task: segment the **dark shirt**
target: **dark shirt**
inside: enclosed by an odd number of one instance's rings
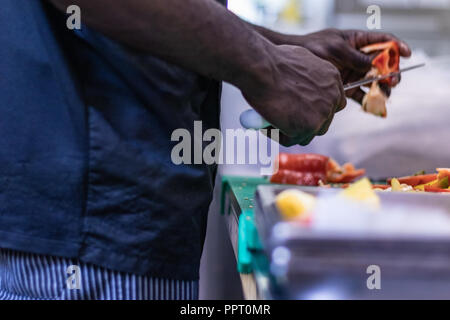
[[[20,0],[2,0],[0,18],[0,247],[36,253],[74,258],[115,270],[183,280],[197,279],[199,265],[216,167],[203,165],[174,165],[171,160],[171,150],[178,142],[171,142],[171,134],[175,129],[186,128],[193,134],[194,121],[203,120],[203,130],[219,127],[219,111],[220,84],[157,58],[134,51],[84,26],[81,31],[73,32],[66,28],[66,16],[40,1]]]

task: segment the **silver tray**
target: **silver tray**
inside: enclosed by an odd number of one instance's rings
[[[269,261],[271,273],[284,293],[284,298],[295,299],[450,299],[450,234],[438,236],[409,235],[343,234],[324,233],[296,227],[282,221],[274,203],[276,195],[285,189],[296,188],[316,196],[320,188],[271,185],[258,187],[255,197],[255,223]],[[407,204],[424,211],[425,216],[431,208],[441,208],[450,215],[450,195],[444,194],[416,193],[393,193],[385,192],[379,194],[383,205],[396,204]],[[373,281],[368,278],[374,274],[374,267],[379,269],[380,289],[372,288]],[[337,192],[332,189],[326,190],[321,192]]]

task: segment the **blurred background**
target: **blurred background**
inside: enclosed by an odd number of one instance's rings
[[[361,29],[367,29],[366,22],[369,15],[365,13],[369,5],[378,5],[382,10],[382,30],[388,30],[408,41],[413,47],[425,49],[426,53],[434,56],[447,55],[450,48],[449,36],[450,28],[450,0],[383,0],[379,1],[369,0],[241,0],[229,0],[229,9],[241,17],[256,24],[264,25],[276,30],[294,33],[306,33],[329,27]]]
[[[400,62],[402,67],[423,62],[427,64],[425,68],[405,73],[400,84],[393,91],[388,104],[388,118],[382,119],[362,112],[359,105],[350,101],[345,110],[337,114],[327,135],[317,138],[307,147],[298,146],[279,150],[299,153],[312,152],[331,156],[341,163],[352,162],[358,167],[365,168],[371,178],[408,175],[423,170],[434,172],[436,167],[450,167],[450,130],[448,130],[450,117],[450,0],[309,0],[228,0],[229,9],[245,20],[279,31],[294,34],[304,34],[330,27],[367,30],[367,8],[371,5],[379,5],[381,11],[381,31],[393,33],[410,44],[413,50],[413,56]],[[240,298],[239,278],[235,270],[233,254],[225,240],[227,236],[218,213],[217,199],[212,205],[204,254],[200,294],[202,298]],[[238,89],[225,83],[222,98],[222,129],[240,128],[239,113],[249,108]],[[259,175],[259,167],[255,165],[221,165],[220,174],[247,175]],[[217,274],[227,278],[227,282],[217,278]]]
[[[445,131],[450,114],[450,0],[336,0],[229,0],[229,8],[242,18],[254,23],[282,32],[293,34],[304,34],[332,27],[344,29],[358,29],[367,30],[367,8],[371,5],[378,5],[381,9],[381,29],[376,31],[392,33],[407,42],[413,48],[413,57],[401,61],[402,67],[422,62],[427,62],[427,67],[404,74],[402,83],[394,90],[388,104],[388,119],[382,119],[363,113],[359,105],[350,101],[346,109],[337,115],[327,135],[316,139],[306,148],[297,147],[288,149],[292,152],[316,152],[335,157],[340,163],[349,161],[367,169],[370,176],[375,178],[393,175],[404,175],[423,170],[434,172],[435,167],[450,165],[450,148],[442,148],[442,144],[450,141],[450,132]],[[237,89],[225,84],[223,95],[222,116],[222,128],[239,128],[239,114],[249,107]],[[229,174],[260,174],[257,166],[232,166],[222,166],[222,172]]]

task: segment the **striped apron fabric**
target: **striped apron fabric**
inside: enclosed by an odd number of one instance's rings
[[[194,300],[198,299],[198,281],[185,281],[157,278],[114,271],[75,260],[43,255],[31,254],[5,249],[0,249],[0,300]]]

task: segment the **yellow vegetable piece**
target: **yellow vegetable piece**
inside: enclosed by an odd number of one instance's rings
[[[374,190],[372,185],[368,178],[364,178],[350,185],[350,186],[339,194],[347,198],[358,202],[362,202],[374,208],[380,208],[380,199]]]
[[[417,190],[425,191],[425,187],[428,186],[439,186],[437,185],[441,182],[437,179],[435,180],[434,180],[428,183],[416,186],[416,187],[413,188]]]
[[[294,189],[289,189],[280,193],[276,198],[276,206],[285,220],[291,220],[301,218],[307,218],[315,207],[316,201],[315,197],[307,193]]]
[[[401,183],[400,183],[398,179],[394,178],[391,181],[391,185],[392,191],[402,191]]]

